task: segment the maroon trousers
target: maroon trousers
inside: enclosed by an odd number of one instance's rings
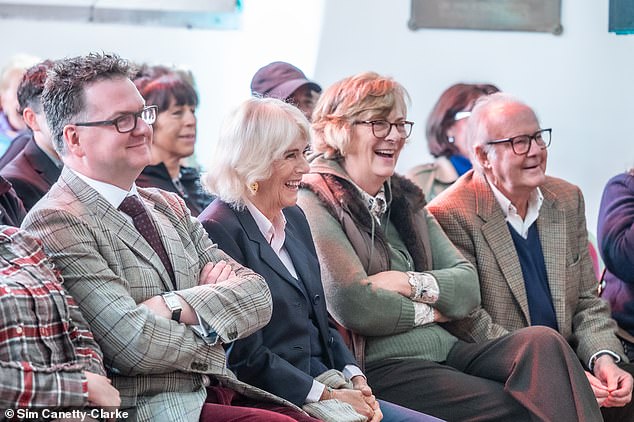
[[[265,402],[261,402],[248,398],[233,390],[222,386],[207,387],[208,396],[206,402],[203,406],[199,422],[291,422],[295,421],[306,422],[318,422],[319,420],[291,408],[273,403]]]

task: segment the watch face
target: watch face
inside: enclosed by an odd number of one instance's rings
[[[170,310],[177,310],[175,309],[181,310],[182,308],[180,301],[177,296],[173,293],[168,293],[162,295],[165,302]]]

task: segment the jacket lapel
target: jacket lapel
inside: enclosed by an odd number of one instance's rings
[[[301,292],[305,296],[303,289],[299,286],[299,282],[289,272],[270,246],[262,234],[254,219],[248,210],[245,210],[236,212],[238,219],[243,227],[250,241],[255,245],[261,260],[278,274],[283,279]],[[288,242],[288,236],[285,241]],[[295,260],[292,261],[295,265]]]
[[[25,158],[28,160],[32,167],[45,182],[49,185],[55,184],[61,173],[61,169],[55,165],[55,163],[48,157],[44,151],[39,148],[32,138],[25,147],[25,152],[24,150]]]
[[[540,210],[537,226],[545,262],[550,290],[556,315],[557,321],[559,327],[566,327],[565,297],[566,263],[566,246],[568,243],[566,237],[565,216],[565,212],[556,207],[557,202],[556,197],[553,193],[542,187],[542,193],[544,196],[544,201]]]
[[[530,317],[527,296],[519,259],[504,214],[484,176],[474,173],[473,181],[475,189],[478,215],[485,221],[482,227],[483,234],[508,286],[519,306],[527,324],[530,324]]]
[[[140,257],[153,266],[160,276],[166,290],[174,290],[167,271],[163,265],[160,259],[153,249],[147,242],[138,232],[131,221],[129,221],[102,196],[67,168],[63,168],[61,178],[78,199],[95,217],[97,221],[101,221],[103,229],[111,232],[123,242]],[[146,205],[148,201],[143,201]]]

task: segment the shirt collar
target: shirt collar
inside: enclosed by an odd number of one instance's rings
[[[285,230],[286,220],[284,214],[280,211],[278,215],[275,217],[273,223],[251,202],[245,199],[245,205],[254,219],[258,228],[266,240],[277,254],[283,246],[285,239]]]
[[[522,219],[520,215],[518,214],[517,209],[503,193],[487,179],[487,182],[491,188],[494,195],[497,201],[501,207],[506,219],[511,225],[522,237],[527,238],[528,230],[537,219],[544,199],[541,191],[538,186],[530,195],[527,209],[526,218]]]
[[[387,201],[385,191],[385,184],[383,184],[377,194],[373,196],[368,193],[353,182],[352,183],[360,193],[368,209],[372,215],[376,217],[380,223],[382,217],[387,210]]]
[[[134,195],[138,196],[138,191],[135,183],[134,182],[129,192],[118,187],[117,186],[93,179],[82,174],[74,170],[69,168],[74,174],[95,190],[109,202],[116,210],[127,195]]]

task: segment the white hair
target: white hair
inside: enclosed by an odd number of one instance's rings
[[[469,157],[472,163],[474,170],[482,173],[483,170],[478,159],[475,152],[476,146],[481,145],[486,154],[494,157],[497,150],[490,145],[485,145],[486,142],[491,141],[490,128],[490,124],[502,116],[499,114],[506,106],[513,105],[519,105],[530,109],[530,107],[516,97],[507,93],[499,92],[486,96],[480,97],[474,105],[467,123],[466,141],[470,156]]]
[[[300,110],[294,106],[277,99],[252,97],[245,101],[226,118],[223,124],[205,183],[208,190],[236,209],[242,209],[249,194],[249,186],[255,182],[268,179],[271,175],[271,168],[274,161],[281,158],[291,145],[299,139],[306,139],[307,144],[310,140],[309,122]]]

